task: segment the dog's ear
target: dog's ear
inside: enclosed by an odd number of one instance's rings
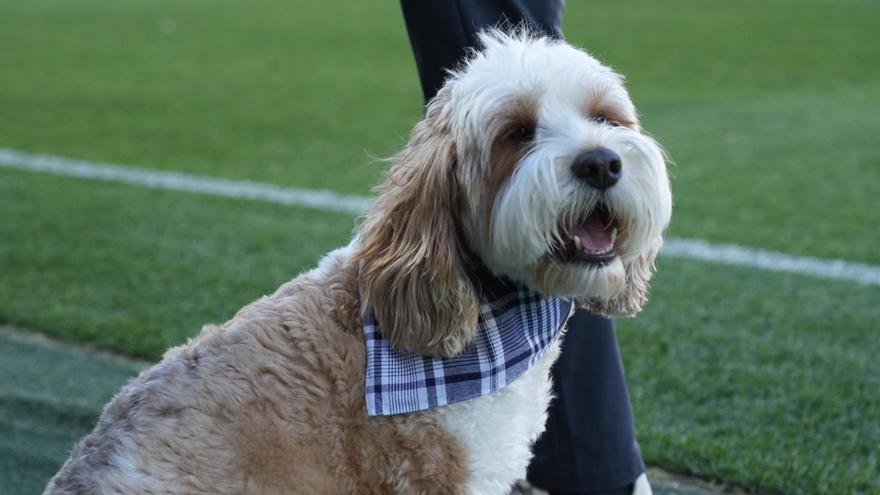
[[[609,299],[590,299],[585,302],[585,306],[593,312],[607,317],[620,316],[633,316],[640,312],[646,303],[648,294],[650,280],[655,270],[654,262],[660,246],[624,264],[625,274],[624,288],[621,292]]]
[[[428,106],[425,118],[414,128],[407,146],[396,156],[383,185],[379,187],[377,200],[360,225],[354,256],[360,267],[359,282],[363,311],[373,311],[383,333],[396,348],[437,356],[454,356],[473,340],[479,308],[476,291],[465,272],[466,250],[457,228],[460,187],[456,178],[456,151],[444,109],[448,94],[442,90]]]

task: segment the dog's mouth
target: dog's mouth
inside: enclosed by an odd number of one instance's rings
[[[560,236],[561,241],[553,251],[553,256],[563,262],[572,263],[603,264],[611,261],[617,256],[615,246],[618,230],[617,224],[605,204],[599,203],[583,221],[576,223],[574,227],[561,229]]]

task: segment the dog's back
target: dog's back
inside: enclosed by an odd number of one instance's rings
[[[70,458],[45,490],[53,494],[106,493],[372,493],[399,492],[452,493],[461,491],[467,477],[464,450],[443,427],[441,418],[433,412],[394,417],[368,417],[364,405],[365,352],[357,304],[357,290],[346,249],[329,254],[320,266],[241,310],[234,319],[221,326],[206,326],[199,337],[182,346],[169,350],[161,361],[128,384],[105,409],[94,431],[76,446]]]

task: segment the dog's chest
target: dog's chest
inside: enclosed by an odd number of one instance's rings
[[[531,446],[544,429],[551,395],[550,367],[557,360],[561,338],[557,338],[533,366],[511,384],[491,394],[451,405],[438,409],[445,427],[465,448],[468,453],[468,466],[471,472],[470,487],[472,493],[490,494],[495,493],[506,494],[515,481],[524,477],[526,468],[531,457]]]

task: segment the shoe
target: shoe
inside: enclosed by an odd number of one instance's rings
[[[548,495],[548,492],[533,486],[525,480],[521,480],[516,482],[512,488],[509,495]]]
[[[646,473],[642,473],[636,480],[633,486],[632,495],[654,495]]]
[[[633,484],[616,489],[604,491],[588,492],[588,495],[654,495],[646,473],[642,473]],[[510,495],[548,495],[548,492],[539,488],[533,486],[524,480],[520,480],[511,489]],[[587,495],[586,491],[583,495]]]

